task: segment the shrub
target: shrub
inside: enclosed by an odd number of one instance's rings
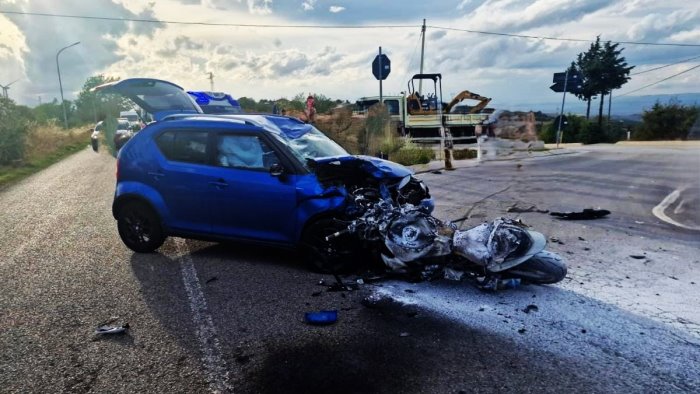
[[[28,127],[28,120],[22,116],[17,107],[11,99],[0,98],[0,165],[5,164],[13,164],[23,159],[25,151],[25,144]]]
[[[456,149],[452,151],[453,160],[457,160],[472,159],[477,157],[477,153],[479,153],[475,150],[469,149]]]
[[[400,149],[389,156],[390,160],[398,163],[403,165],[426,164],[435,158],[435,153],[432,149],[422,148],[416,148],[410,147],[408,148]]]
[[[635,139],[640,140],[663,140],[686,139],[693,124],[699,115],[700,108],[696,105],[692,106],[686,106],[675,100],[671,100],[668,104],[662,104],[657,101],[651,110],[644,111],[642,118],[643,122],[635,133]]]

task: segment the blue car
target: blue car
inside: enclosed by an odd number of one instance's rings
[[[188,91],[187,93],[192,97],[205,114],[239,114],[244,113],[238,101],[228,94],[220,92],[196,91]]]
[[[396,163],[368,156],[353,156],[313,126],[290,117],[271,115],[205,115],[193,99],[178,86],[166,81],[150,79],[128,79],[99,86],[94,90],[125,95],[152,115],[156,121],[139,132],[122,147],[117,159],[117,180],[112,211],[117,222],[119,235],[126,246],[137,252],[153,252],[162,245],[167,236],[212,240],[235,240],[298,248],[304,251],[310,263],[320,270],[335,271],[358,259],[349,258],[359,250],[353,240],[341,237],[327,242],[326,236],[344,229],[356,213],[357,204],[385,193],[399,194],[408,203],[432,208],[433,203],[427,187],[412,176],[412,171]]]

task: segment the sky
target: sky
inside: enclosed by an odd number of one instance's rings
[[[442,73],[444,102],[464,89],[493,99],[490,106],[504,109],[546,105],[541,110],[555,110],[561,103],[561,94],[550,91],[553,73],[562,71],[600,35],[602,41],[619,42],[628,63],[634,66],[632,79],[613,96],[658,95],[700,93],[700,67],[636,92],[632,91],[700,65],[700,2],[685,0],[445,0],[438,2],[406,0],[165,0],[150,1],[122,0],[0,0],[0,86],[12,83],[7,94],[18,103],[32,106],[60,97],[56,63],[57,51],[77,41],[81,43],[60,53],[59,60],[65,99],[74,99],[88,77],[100,74],[118,78],[149,77],[169,80],[188,90],[210,90],[209,73],[213,73],[215,90],[253,98],[291,98],[300,93],[313,93],[354,102],[358,97],[379,95],[379,83],[371,74],[371,64],[379,49],[391,59],[391,72],[382,85],[385,96],[405,91],[411,75],[419,72],[422,19],[426,20],[424,73]],[[7,12],[37,13],[148,20],[157,22],[115,21],[12,14]],[[514,37],[510,35],[559,38],[564,40]],[[256,25],[252,26],[213,26],[208,24]],[[642,45],[634,43],[675,44],[669,45]],[[350,26],[354,28],[328,28],[332,26]]]

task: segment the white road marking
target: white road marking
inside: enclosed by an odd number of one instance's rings
[[[691,230],[700,230],[700,227],[696,226],[691,226],[682,224],[677,222],[666,215],[665,210],[672,204],[680,197],[682,192],[685,191],[686,187],[682,187],[674,191],[667,196],[656,206],[652,209],[652,213],[658,218],[672,225]]]
[[[216,393],[233,393],[229,382],[228,369],[222,355],[219,339],[210,314],[209,315],[207,304],[192,259],[188,253],[188,249],[183,239],[175,237],[175,244],[178,252],[183,282],[187,294],[195,325],[196,335],[199,341],[203,364],[211,392]]]

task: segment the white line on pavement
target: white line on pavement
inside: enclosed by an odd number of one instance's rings
[[[679,198],[686,187],[682,187],[674,191],[667,196],[656,206],[652,209],[652,213],[658,218],[672,225],[687,229],[694,230],[700,230],[700,227],[696,226],[690,226],[679,223],[672,219],[666,215],[665,210]]]
[[[184,240],[180,238],[175,238],[175,244],[178,252],[184,286],[187,294],[195,325],[196,334],[202,353],[202,359],[210,389],[214,393],[229,393],[233,392],[232,388],[229,383],[228,369],[222,355],[220,344],[212,318],[208,311],[206,300],[202,291],[195,267]]]

